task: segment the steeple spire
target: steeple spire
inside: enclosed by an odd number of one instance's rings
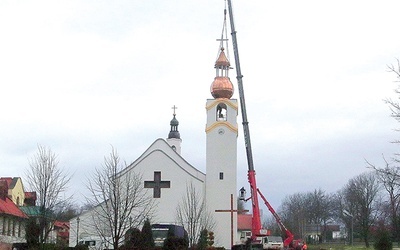
[[[233,86],[229,78],[229,74],[230,64],[229,60],[225,53],[224,42],[225,40],[226,47],[227,49],[228,45],[226,22],[226,9],[224,9],[224,18],[222,31],[220,39],[216,40],[221,42],[220,43],[217,60],[215,61],[216,76],[211,86],[211,93],[213,97],[217,99],[222,98],[230,99],[232,96],[234,91]],[[227,52],[229,57],[228,50]]]
[[[176,150],[176,153],[181,154],[181,147],[182,139],[180,138],[180,134],[178,130],[179,121],[176,119],[176,111],[177,107],[175,105],[172,107],[173,111],[173,117],[170,123],[171,128],[167,139],[166,139],[168,143],[175,152]]]
[[[171,108],[174,110],[173,113],[173,118],[170,123],[171,129],[168,136],[168,139],[174,138],[176,139],[180,139],[180,134],[178,130],[178,127],[179,123],[177,119],[176,118],[176,114],[175,112],[177,108],[175,105]]]

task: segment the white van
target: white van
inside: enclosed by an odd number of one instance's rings
[[[80,239],[78,243],[80,245],[84,245],[88,246],[88,249],[93,250],[94,250],[113,249],[113,245],[108,242],[106,242],[100,237],[85,237],[81,239]]]
[[[262,236],[262,241],[263,249],[277,249],[281,250],[284,249],[283,240],[281,236],[264,236],[263,238]]]

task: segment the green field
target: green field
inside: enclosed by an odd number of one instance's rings
[[[373,250],[373,244],[371,243],[369,248],[366,248],[365,245],[361,244],[357,244],[353,246],[346,245],[342,244],[330,244],[326,243],[328,244],[309,245],[308,246],[308,250],[323,250],[321,249],[328,250],[368,250]],[[400,248],[397,243],[394,243],[393,246],[393,250],[400,250]]]

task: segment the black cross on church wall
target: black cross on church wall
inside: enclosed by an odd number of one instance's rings
[[[161,196],[161,188],[170,188],[170,181],[161,181],[161,172],[159,171],[155,171],[154,174],[154,181],[144,181],[144,188],[153,188],[153,198],[160,198]]]

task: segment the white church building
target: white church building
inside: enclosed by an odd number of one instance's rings
[[[188,183],[193,185],[196,190],[200,190],[209,211],[215,220],[215,226],[213,230],[215,237],[215,246],[221,246],[230,249],[232,244],[238,243],[240,236],[237,230],[237,214],[226,210],[237,209],[237,149],[238,127],[237,121],[238,109],[238,103],[236,99],[231,99],[234,89],[228,74],[230,65],[221,42],[218,59],[215,64],[216,75],[210,89],[212,98],[206,100],[206,174],[200,171],[185,160],[181,154],[181,140],[178,128],[179,123],[174,112],[170,131],[167,139],[156,139],[139,158],[132,162],[124,171],[133,171],[143,174],[143,187],[149,189],[156,204],[156,210],[150,223],[165,223],[176,224],[176,209],[186,192]],[[78,240],[90,237],[96,237],[96,230],[89,226],[92,219],[89,211],[70,221],[70,246],[75,246]]]

